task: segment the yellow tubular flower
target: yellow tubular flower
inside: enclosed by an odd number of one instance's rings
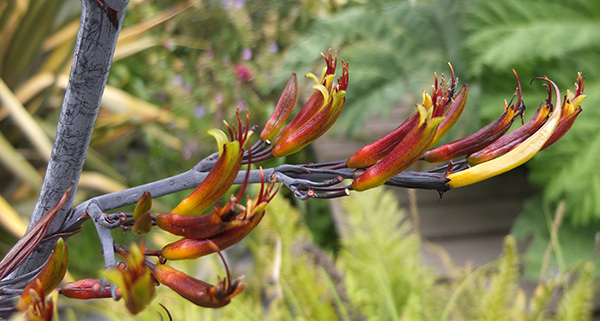
[[[447,175],[447,179],[451,180],[447,183],[451,188],[455,188],[470,185],[498,175],[513,169],[521,165],[531,159],[542,147],[554,132],[561,117],[562,111],[560,100],[561,93],[555,83],[547,78],[542,78],[553,86],[556,92],[556,108],[546,123],[534,134],[522,143],[509,152],[499,157],[461,171]]]

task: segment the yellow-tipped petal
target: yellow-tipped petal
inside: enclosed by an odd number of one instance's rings
[[[208,134],[212,136],[216,139],[218,146],[219,150],[219,154],[223,154],[223,147],[227,142],[228,144],[229,140],[227,136],[222,130],[216,129],[212,129],[208,130]]]
[[[315,82],[315,84],[320,84],[320,81],[315,74],[311,73],[306,73],[304,77],[313,79]]]
[[[523,164],[532,158],[543,146],[555,130],[561,117],[562,112],[562,108],[556,108],[546,123],[534,134],[522,143],[509,152],[492,160],[473,166],[465,170],[447,175],[449,180],[448,185],[454,188],[470,185],[498,175],[513,169]],[[560,92],[554,83],[551,82],[557,92],[556,106],[561,106],[560,101]]]

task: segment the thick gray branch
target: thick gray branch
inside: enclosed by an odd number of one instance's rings
[[[71,182],[75,182],[75,190],[81,173],[107,79],[121,24],[128,4],[128,0],[107,0],[103,1],[87,0],[82,0],[82,10],[80,26],[77,39],[68,87],[67,87],[52,152],[39,198],[32,215],[31,226],[41,218],[60,198],[69,187]],[[26,273],[37,267],[47,259],[52,244],[47,244],[39,247],[21,267],[17,275]],[[74,192],[71,196],[56,217],[48,233],[56,232],[62,225],[72,205]],[[118,24],[108,13],[106,5],[117,11]]]

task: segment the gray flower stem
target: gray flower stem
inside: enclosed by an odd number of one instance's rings
[[[65,232],[72,231],[79,227],[87,218],[87,209],[92,203],[99,207],[103,212],[114,210],[124,206],[135,204],[143,193],[147,191],[154,198],[197,187],[207,176],[215,159],[211,156],[200,162],[192,169],[181,174],[121,191],[103,195],[89,199],[73,209],[61,230]],[[303,165],[287,165],[262,170],[265,180],[274,179],[282,183],[290,190],[305,189],[323,190],[324,182],[335,180],[339,177],[346,179],[351,179],[353,175],[353,169],[343,168],[334,170],[313,168]],[[408,171],[399,174],[385,184],[398,187],[426,189],[443,192],[448,190],[447,179],[440,173],[414,172]],[[251,170],[248,177],[248,183],[253,184],[261,182],[261,170]],[[246,175],[246,170],[242,170],[238,174],[233,184],[242,184]]]

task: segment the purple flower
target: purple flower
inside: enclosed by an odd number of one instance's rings
[[[247,110],[248,106],[245,100],[243,99],[239,99],[237,102],[237,106],[241,111],[246,110]]]
[[[173,79],[172,82],[173,85],[178,86],[182,86],[184,84],[184,80],[182,75],[178,74],[176,74]]]
[[[203,105],[196,105],[194,109],[194,114],[196,118],[202,118],[205,114],[205,109]]]
[[[222,104],[224,100],[224,98],[222,94],[218,92],[217,94],[216,92],[215,99],[215,103],[218,105]]]
[[[250,48],[246,48],[242,50],[241,57],[244,60],[250,60],[252,58],[253,54],[252,50]]]
[[[273,53],[274,53],[278,52],[279,48],[278,49],[278,45],[276,41],[272,41],[269,46],[269,51]]]
[[[226,10],[237,9],[241,9],[245,4],[245,0],[223,0],[221,1],[223,6]]]
[[[164,102],[166,101],[168,97],[166,93],[163,91],[156,93],[156,97],[159,101]]]
[[[192,152],[190,148],[188,147],[183,147],[182,151],[181,149],[181,154],[183,159],[188,160],[192,157]]]
[[[213,59],[215,57],[215,53],[213,49],[208,49],[206,53],[206,54],[209,59]]]
[[[231,9],[233,5],[233,1],[231,0],[223,0],[221,1],[223,6],[226,10],[227,10]]]

